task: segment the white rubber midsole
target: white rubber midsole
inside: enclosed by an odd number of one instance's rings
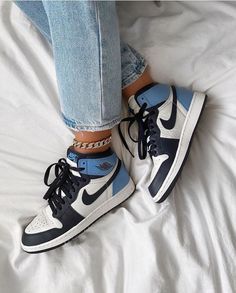
[[[178,148],[175,159],[169,172],[167,176],[157,194],[153,199],[156,202],[160,200],[165,194],[171,184],[177,175],[182,165],[189,147],[190,142],[195,128],[202,110],[206,96],[205,94],[198,92],[194,92],[193,99],[184,124],[180,139]]]
[[[64,243],[68,241],[74,237],[79,234],[88,227],[94,222],[112,209],[120,204],[124,201],[131,196],[135,189],[135,186],[131,178],[129,182],[120,192],[119,192],[113,197],[107,201],[97,208],[78,224],[62,235],[50,241],[34,246],[26,246],[21,243],[22,248],[27,252],[35,252],[49,249],[55,247]]]

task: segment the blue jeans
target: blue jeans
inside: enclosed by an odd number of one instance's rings
[[[64,121],[69,128],[79,131],[84,130],[93,131],[109,129],[116,125],[120,121],[121,109],[121,90],[139,78],[145,69],[146,63],[143,57],[130,46],[120,41],[118,24],[115,3],[114,1],[16,1],[16,3],[52,45],[55,62],[62,114]]]

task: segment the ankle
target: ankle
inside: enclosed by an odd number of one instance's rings
[[[149,68],[146,68],[142,75],[133,83],[124,89],[123,89],[122,93],[125,98],[127,99],[131,96],[133,95],[142,88],[154,82],[154,81],[151,76],[149,70]]]

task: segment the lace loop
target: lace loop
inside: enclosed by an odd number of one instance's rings
[[[66,159],[60,158],[58,162],[50,165],[46,170],[44,177],[44,181],[45,185],[49,187],[43,198],[47,200],[52,210],[55,215],[57,214],[57,209],[61,210],[63,205],[66,203],[61,193],[62,191],[68,198],[72,198],[71,191],[71,186],[73,191],[75,191],[75,185],[79,185],[80,181],[84,181],[84,177],[78,177],[73,175],[71,171],[76,171],[78,172],[83,170],[85,168],[81,168],[73,167],[67,163]],[[49,178],[51,171],[54,166],[55,179],[49,184]]]
[[[122,122],[129,122],[128,129],[128,134],[130,138],[133,142],[138,143],[138,154],[140,159],[142,160],[146,158],[148,152],[152,155],[156,155],[157,151],[154,152],[154,147],[153,143],[155,143],[155,139],[152,137],[157,134],[160,133],[155,130],[156,126],[154,124],[153,116],[157,113],[158,115],[158,109],[151,109],[146,115],[145,113],[147,110],[147,105],[145,102],[141,107],[138,113],[133,113],[133,116],[122,119],[121,122],[118,127],[118,131],[121,139],[125,147],[133,157],[135,157],[134,156],[130,150],[126,141],[122,133],[121,128],[120,126]],[[138,137],[136,141],[132,136],[130,131],[131,127],[136,121],[138,125]],[[149,142],[148,140],[147,142],[148,138],[149,136]]]

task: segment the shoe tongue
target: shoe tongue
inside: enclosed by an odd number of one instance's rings
[[[162,84],[150,84],[141,89],[133,96],[131,96],[128,103],[131,110],[135,113],[137,113],[142,105],[145,103],[147,104],[147,109],[155,106],[162,103],[166,100],[167,100],[170,94],[170,86]]]
[[[101,153],[83,154],[80,153],[75,151],[71,148],[70,147],[67,151],[67,161],[71,166],[81,168],[80,174],[84,174],[97,177],[101,177],[106,175],[112,170],[116,163],[117,159],[117,158],[114,152],[110,149],[106,151]],[[72,171],[74,175],[79,172],[73,171]]]

